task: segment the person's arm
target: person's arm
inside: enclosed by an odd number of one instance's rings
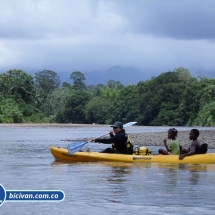
[[[115,136],[114,135],[111,137],[106,139],[102,138],[98,138],[94,140],[96,142],[106,144],[114,143],[115,141]]]
[[[123,133],[117,133],[119,134],[114,135],[107,139],[98,139],[100,138],[95,139],[95,142],[98,142],[106,144],[115,143],[115,144],[118,143],[124,142],[124,139],[126,143],[125,136],[125,134]]]
[[[91,142],[95,142],[106,143],[108,144],[109,143],[109,139],[99,138],[93,138],[92,137]],[[109,133],[109,134],[111,138],[115,136],[111,130]],[[110,140],[112,141],[112,139]],[[111,143],[112,143],[113,142],[111,142]]]
[[[167,144],[167,139],[164,139],[163,141],[167,151],[170,152],[170,151]]]
[[[194,140],[191,144],[191,146],[189,148],[189,152],[188,153],[182,154],[179,155],[179,159],[182,159],[187,156],[194,155],[196,150],[196,143]]]

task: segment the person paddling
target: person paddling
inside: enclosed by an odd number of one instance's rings
[[[92,138],[91,141],[93,142],[107,144],[111,144],[112,142],[112,148],[107,148],[104,150],[100,152],[103,153],[108,153],[127,154],[133,154],[133,146],[130,141],[129,135],[126,134],[124,129],[123,128],[123,123],[121,122],[116,122],[111,126],[113,129],[114,130],[109,132],[110,138],[104,139],[106,138]]]
[[[168,137],[165,139],[163,141],[166,148],[166,150],[162,149],[159,149],[158,152],[159,154],[166,155],[178,155],[180,151],[180,144],[178,140],[176,138],[178,132],[177,131],[175,128],[172,128],[168,130]],[[169,144],[167,144],[167,141],[168,139],[171,140]]]

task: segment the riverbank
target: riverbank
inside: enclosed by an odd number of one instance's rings
[[[146,132],[148,133],[134,133],[129,134],[131,138],[131,140],[134,145],[147,146],[162,146],[164,147],[163,141],[167,136],[167,132],[156,132],[150,133]],[[208,147],[212,149],[214,149],[215,147],[215,130],[200,130],[200,132],[199,139],[206,143],[208,143]],[[182,147],[187,146],[192,142],[189,139],[189,132],[191,131],[180,131],[179,133],[178,131],[178,135],[177,139],[179,140]]]
[[[107,125],[90,124],[80,124],[64,123],[66,124],[62,123],[0,123],[0,127],[81,127],[85,126],[83,127],[101,126],[107,127]]]
[[[129,132],[130,138],[131,136],[131,140],[134,145],[145,146],[160,146],[164,147],[163,140],[163,139],[167,137],[167,131],[163,132],[149,132],[133,133]],[[105,127],[110,128],[109,125],[88,124],[68,124],[48,123],[0,123],[0,127],[58,127],[60,128],[65,127],[65,128],[72,127],[90,127],[94,126]],[[203,130],[199,129],[200,130],[200,134],[199,139],[206,143],[208,143],[208,147],[212,149],[215,149],[215,130],[208,128],[208,130],[204,130],[205,128]],[[189,139],[189,135],[190,129],[186,131],[180,131],[179,130],[177,139],[181,142],[180,143],[183,147],[189,145],[191,141]]]

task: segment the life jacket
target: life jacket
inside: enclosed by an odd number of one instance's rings
[[[126,144],[126,148],[124,152],[124,154],[133,154],[133,146],[130,140],[129,134],[128,136],[126,133],[125,137],[127,137],[126,143],[124,144]],[[115,143],[112,143],[112,147],[114,150],[118,150],[117,149],[115,145]]]
[[[140,147],[138,147],[134,149],[133,154],[138,155],[151,155],[151,150],[149,148],[142,146]]]

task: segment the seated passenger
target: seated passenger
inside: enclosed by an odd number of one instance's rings
[[[192,141],[188,148],[183,148],[182,147],[181,152],[179,156],[179,159],[183,159],[184,157],[196,154],[202,154],[207,152],[207,144],[205,143],[202,144],[198,139],[199,135],[199,130],[197,129],[192,129],[189,134],[189,139],[192,140]]]
[[[159,154],[166,155],[178,155],[179,153],[180,148],[180,144],[178,140],[176,138],[178,132],[177,131],[175,128],[172,128],[168,130],[168,137],[165,139],[163,141],[166,148],[166,150],[162,149],[159,149],[158,152]],[[171,140],[169,144],[167,144],[167,139]]]

